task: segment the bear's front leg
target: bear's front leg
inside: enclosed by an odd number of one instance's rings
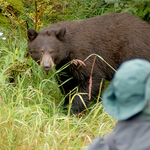
[[[71,108],[71,112],[69,113],[74,114],[78,114],[88,107],[89,101],[87,94],[86,96],[84,95],[80,95],[82,96],[82,100],[77,94],[73,100],[73,104]]]
[[[78,91],[79,95],[77,94],[74,98],[72,104],[73,104],[71,110],[71,114],[78,114],[88,107],[89,101],[89,97],[88,93],[89,89],[88,91],[88,86],[87,84],[85,88],[85,85],[84,87],[80,85],[78,87]]]
[[[88,81],[90,80],[86,79],[88,80],[84,80],[84,82],[80,82],[80,84],[78,86],[78,92],[80,95],[81,97],[79,97],[79,95],[76,95],[74,99],[73,100],[73,105],[71,109],[71,113],[73,114],[77,114],[81,112],[88,107],[89,102],[90,102],[93,97],[97,97],[99,93],[101,82],[103,86],[104,82],[104,79],[103,81],[101,77],[97,77],[96,75],[96,78],[93,74],[92,82],[91,85],[93,86],[89,87],[89,83]],[[91,91],[90,95],[90,100],[89,97],[89,88],[92,88],[90,89]],[[80,98],[82,97],[82,99]]]

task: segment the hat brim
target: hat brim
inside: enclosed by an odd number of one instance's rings
[[[144,95],[134,95],[130,97],[129,96],[130,100],[130,101],[134,102],[132,104],[127,102],[129,100],[126,100],[126,103],[124,103],[118,99],[115,95],[114,91],[113,82],[112,82],[103,94],[102,101],[102,103],[107,113],[113,117],[114,118],[118,120],[124,120],[128,119],[142,111],[145,107],[147,105],[148,101],[145,97]],[[134,101],[135,97],[137,98],[136,101]],[[133,98],[133,101],[132,100]]]

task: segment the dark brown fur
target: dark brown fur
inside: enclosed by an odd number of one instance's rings
[[[29,36],[28,48],[29,52],[34,60],[39,61],[43,68],[45,70],[49,71],[56,63],[56,69],[58,69],[66,63],[74,59],[79,59],[83,61],[91,54],[97,54],[104,58],[108,63],[116,69],[123,61],[134,58],[141,58],[145,59],[150,60],[150,28],[149,24],[134,16],[130,14],[126,13],[119,14],[117,13],[112,14],[104,15],[88,19],[81,21],[70,21],[60,22],[52,25],[37,33],[32,29],[28,29],[28,38]],[[78,92],[83,93],[89,93],[89,80],[94,57],[93,56],[85,62],[86,66],[77,67],[73,64],[68,67],[65,71],[68,73],[68,77],[61,76],[62,81],[64,81],[70,77],[74,77],[73,79],[65,84],[64,87],[66,93],[73,89],[74,87],[78,85]],[[92,77],[92,96],[98,95],[99,86],[102,78],[109,80],[113,78],[114,71],[101,60],[98,58],[96,58],[96,62],[94,66]],[[78,113],[85,109],[84,105],[78,96],[76,96],[73,101],[73,113]],[[88,107],[89,99],[88,95],[83,95],[84,102]],[[65,104],[68,104],[68,99],[66,99]]]

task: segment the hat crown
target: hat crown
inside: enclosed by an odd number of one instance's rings
[[[146,86],[150,80],[150,64],[148,61],[140,59],[133,59],[135,60],[130,60],[123,63],[119,68],[115,74],[113,79],[107,90],[104,92],[103,97],[103,104],[106,110],[110,115],[119,120],[122,120],[127,119],[138,113],[144,109],[150,98],[150,92],[144,92],[146,91],[150,91],[150,86]]]

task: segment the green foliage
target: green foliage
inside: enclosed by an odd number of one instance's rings
[[[133,14],[149,22],[150,14],[150,4],[148,0],[138,0],[140,1],[130,0],[125,1],[123,0],[100,0],[102,1],[96,0],[78,0],[74,1],[70,0],[59,0],[61,1],[53,0],[48,0],[44,1],[36,0],[30,0],[26,1],[22,0],[6,0],[5,2],[1,0],[1,2],[3,10],[3,15],[8,16],[8,17],[4,19],[6,20],[10,19],[12,23],[13,27],[14,25],[18,26],[18,20],[26,29],[26,20],[27,20],[30,27],[38,28],[36,29],[39,30],[44,27],[53,23],[64,20],[81,20],[87,18],[88,18],[99,15],[111,13],[116,12],[128,12]]]
[[[149,4],[149,0],[138,0],[140,1],[132,0],[126,0],[128,1],[122,0],[86,0],[76,1],[68,0],[69,5],[68,6],[66,9],[70,14],[70,15],[74,15],[72,19],[83,19],[88,18],[99,15],[111,13],[118,12],[118,13],[123,12],[128,12],[133,14],[141,18],[146,20],[146,21],[150,20],[149,17],[149,11],[150,13]]]
[[[8,0],[6,1],[0,0],[2,12],[0,12],[0,22],[1,26],[0,24],[0,30],[3,27],[10,27],[10,25],[14,25],[15,21],[16,21],[15,16],[17,19],[17,16],[21,15],[21,14],[25,9],[25,7],[23,5],[22,0]]]
[[[2,28],[4,26],[9,26],[10,22],[9,19],[8,19],[4,16],[1,14],[0,15],[0,28]]]
[[[11,9],[10,7],[12,7],[12,10],[15,12],[13,13],[18,12],[23,12],[25,9],[23,5],[23,4],[22,0],[7,0],[7,5],[4,7],[7,7]]]

